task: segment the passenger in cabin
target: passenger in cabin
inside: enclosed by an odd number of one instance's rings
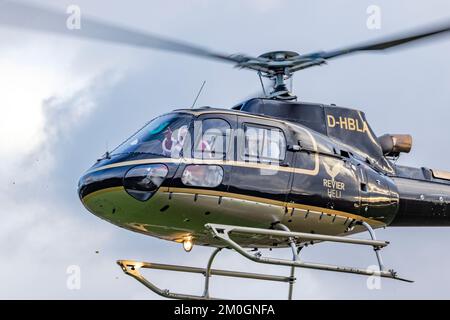
[[[165,137],[161,144],[162,149],[165,156],[174,157],[172,158],[177,158],[180,154],[184,145],[185,140],[188,133],[188,126],[184,125],[172,132],[171,128],[169,126],[165,133]]]

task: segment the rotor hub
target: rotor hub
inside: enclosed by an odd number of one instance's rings
[[[299,55],[297,52],[291,51],[271,51],[273,52],[268,52],[263,54],[258,57],[260,58],[267,59],[275,61],[282,61],[296,57],[300,56]]]

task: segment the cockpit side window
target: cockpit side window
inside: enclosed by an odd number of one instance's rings
[[[206,119],[194,126],[194,130],[197,131],[196,136],[194,152],[194,158],[201,159],[225,159],[229,149],[232,133],[231,127],[229,123],[222,119],[215,118],[213,119]]]
[[[257,125],[244,124],[245,136],[245,142],[244,151],[246,160],[257,162],[277,162],[285,160],[286,148],[286,140],[283,132],[279,128],[256,126]]]
[[[145,153],[175,158],[179,158],[189,131],[189,127],[192,119],[192,115],[177,113],[173,113],[156,118],[151,121],[135,134],[123,143],[112,152],[112,154],[135,153]]]

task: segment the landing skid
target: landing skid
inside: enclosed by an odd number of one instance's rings
[[[219,276],[260,280],[267,281],[284,282],[289,284],[288,299],[292,299],[293,291],[296,280],[295,273],[295,268],[305,268],[370,276],[376,276],[409,282],[413,281],[398,277],[394,270],[386,270],[382,261],[380,250],[387,246],[390,242],[377,240],[374,231],[370,225],[364,222],[359,222],[369,233],[372,239],[359,239],[347,237],[295,232],[291,232],[287,227],[281,224],[275,225],[279,230],[244,227],[227,225],[211,224],[204,225],[215,238],[221,240],[227,248],[232,249],[253,262],[290,267],[290,276],[284,276],[242,272],[216,269],[212,269],[213,261],[222,248],[216,248],[210,257],[206,268],[132,261],[128,260],[122,260],[116,261],[125,273],[132,277],[157,294],[164,297],[174,299],[201,300],[217,299],[210,296],[209,291],[210,278],[214,275]],[[358,245],[372,246],[375,252],[378,263],[379,270],[362,269],[351,267],[305,262],[300,260],[299,255],[301,248],[318,241],[326,241]],[[205,275],[204,290],[203,295],[193,295],[178,293],[174,293],[156,286],[141,274],[139,269],[152,269],[199,274]],[[262,256],[260,251],[250,253],[229,237],[233,233],[269,236],[287,239],[292,251],[292,260],[274,258]]]

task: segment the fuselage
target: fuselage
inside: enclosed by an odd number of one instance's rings
[[[163,239],[180,242],[191,238],[198,245],[222,246],[204,228],[205,223],[215,223],[262,228],[272,228],[280,222],[293,231],[337,235],[349,234],[366,230],[356,222],[365,221],[375,228],[383,227],[395,222],[401,209],[401,193],[414,187],[418,179],[397,175],[394,166],[391,173],[385,172],[363,151],[351,147],[299,123],[239,111],[216,109],[177,110],[154,120],[112,152],[99,161],[79,180],[79,198],[90,212],[120,227]],[[284,239],[236,236],[241,245],[251,247],[274,247],[287,245]],[[450,198],[450,186],[442,182],[443,193],[437,199],[441,202],[440,215],[448,214],[447,202]],[[370,130],[361,130],[365,124],[361,121],[359,135],[371,135]]]

